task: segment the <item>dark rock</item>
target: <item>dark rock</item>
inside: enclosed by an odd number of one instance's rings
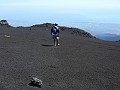
[[[0,23],[2,25],[8,25],[8,24],[7,20],[1,20]]]
[[[1,26],[5,27],[3,26],[8,27],[14,27],[10,25],[9,24],[7,21],[8,20],[1,20],[0,22],[0,26]]]
[[[43,84],[42,85],[42,80],[39,79],[35,77],[34,76],[29,84],[31,86],[35,86],[41,88],[41,87]]]

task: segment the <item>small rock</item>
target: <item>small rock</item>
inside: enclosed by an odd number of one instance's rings
[[[11,36],[5,35],[4,36],[8,38]]]
[[[42,80],[39,79],[35,77],[33,77],[30,83],[29,84],[29,85],[38,87],[42,88],[40,87],[44,84],[42,84]]]

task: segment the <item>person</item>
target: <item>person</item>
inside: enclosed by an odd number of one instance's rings
[[[51,34],[53,39],[54,39],[54,46],[59,46],[60,45],[59,40],[60,28],[59,30],[58,24],[55,23],[51,30]]]

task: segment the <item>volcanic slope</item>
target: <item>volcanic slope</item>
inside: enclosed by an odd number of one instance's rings
[[[75,28],[59,27],[61,28],[60,37],[60,43],[61,45],[57,47],[53,46],[53,40],[51,39],[50,30],[51,27],[46,25],[36,25],[29,27],[17,27],[17,28],[4,25],[0,25],[0,90],[120,90],[120,42],[111,42],[99,40],[94,37],[93,37],[88,33],[82,30],[80,30]],[[41,88],[28,85],[29,84],[32,77],[40,78],[43,82],[43,84]]]

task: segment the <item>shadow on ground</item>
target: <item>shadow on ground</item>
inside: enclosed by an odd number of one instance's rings
[[[43,44],[40,46],[51,47],[54,45],[47,44]]]

